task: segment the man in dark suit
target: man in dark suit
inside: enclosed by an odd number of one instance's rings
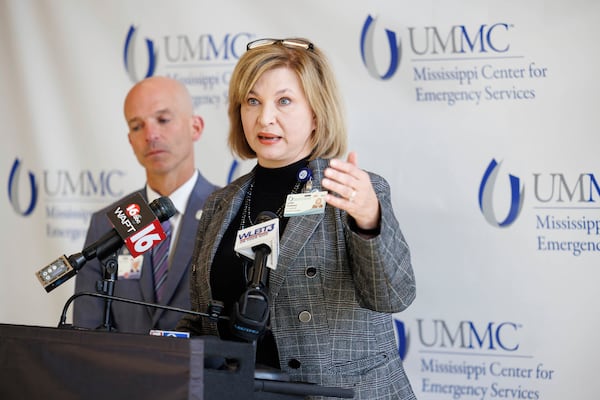
[[[147,183],[139,192],[148,203],[161,196],[168,196],[178,211],[170,220],[172,234],[168,259],[168,271],[160,292],[160,299],[156,293],[151,250],[134,259],[124,245],[118,252],[118,278],[114,286],[114,295],[135,300],[190,309],[189,271],[196,231],[205,200],[217,187],[205,179],[195,167],[193,146],[203,133],[204,123],[201,117],[193,114],[192,99],[184,85],[173,79],[157,76],[145,79],[132,87],[124,101],[124,113],[129,128],[128,139],[139,162],[145,168]],[[148,334],[151,329],[173,330],[182,314],[128,303],[112,301],[110,326],[120,332]],[[74,326],[92,329],[105,326],[105,300],[89,296],[81,296],[75,300],[73,319]],[[103,267],[98,259],[89,261],[76,276],[75,292],[96,292],[96,282],[103,280]],[[94,242],[113,227],[105,213],[120,202],[116,203],[92,215],[85,246]]]

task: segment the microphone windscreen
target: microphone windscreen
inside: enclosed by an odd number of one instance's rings
[[[156,217],[162,222],[167,220],[171,217],[176,214],[177,211],[171,200],[167,197],[163,196],[151,202],[149,205]]]
[[[265,222],[269,220],[278,218],[277,214],[273,212],[269,211],[261,211],[258,215],[256,219],[255,224],[259,224]]]

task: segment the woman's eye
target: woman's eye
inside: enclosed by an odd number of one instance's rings
[[[290,99],[286,97],[287,98],[281,98],[279,101],[280,104],[285,105],[289,105],[291,103],[291,99]]]

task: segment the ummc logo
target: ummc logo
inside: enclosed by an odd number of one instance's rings
[[[407,354],[409,346],[409,336],[405,326],[404,322],[394,319],[394,322],[396,330],[398,342],[398,352],[401,359],[404,360]]]
[[[535,172],[529,185],[534,187],[529,193],[537,204],[534,208],[551,210],[568,209],[590,210],[600,199],[600,181],[593,173],[585,172],[573,174],[557,173],[546,173]],[[505,228],[514,223],[520,215],[523,206],[525,190],[520,178],[511,174],[508,175],[509,187],[509,207],[507,215],[502,221],[496,220],[494,202],[497,196],[495,192],[498,186],[496,181],[502,163],[492,159],[484,173],[480,184],[478,197],[479,207],[484,217],[489,224],[495,227]]]
[[[43,171],[39,180],[33,172],[24,173],[21,159],[16,158],[11,169],[8,181],[8,193],[9,201],[15,213],[24,216],[30,216],[36,208],[40,191],[49,200],[76,200],[106,197],[119,197],[123,196],[120,179],[126,175],[124,171],[115,170],[95,172],[90,170],[83,170],[76,173],[67,170]],[[28,184],[21,181],[25,173],[28,178]]]
[[[507,227],[514,223],[521,211],[524,197],[524,188],[521,184],[519,178],[509,174],[510,188],[510,208],[506,217],[503,221],[497,221],[495,215],[493,201],[494,203],[494,193],[496,186],[496,181],[501,163],[497,163],[495,159],[492,159],[484,174],[480,185],[479,194],[479,206],[481,211],[487,222],[496,227]]]
[[[503,55],[511,50],[508,33],[514,26],[506,23],[495,23],[490,25],[484,24],[477,26],[468,27],[464,25],[456,25],[446,28],[435,26],[413,27],[407,27],[408,49],[414,57],[412,61],[430,61],[440,59],[430,57],[442,55],[446,56],[445,60],[459,60],[464,56],[474,54],[487,57],[491,54],[499,54]],[[362,29],[360,39],[360,48],[362,61],[370,75],[376,79],[385,80],[392,78],[399,68],[402,57],[402,41],[398,32],[385,28],[385,35],[389,52],[389,60],[387,70],[382,74],[378,72],[375,51],[375,36],[377,19],[368,14]]]
[[[400,41],[397,37],[396,32],[387,29],[385,30],[390,52],[390,59],[387,71],[382,76],[378,73],[375,60],[373,38],[375,30],[375,19],[369,15],[366,20],[361,33],[360,46],[362,60],[370,75],[377,79],[386,80],[391,78],[395,73],[400,63],[402,46]]]
[[[131,25],[126,37],[124,49],[124,65],[130,80],[134,83],[142,79],[152,76],[155,72],[157,61],[157,56],[153,40],[146,38],[144,39],[147,52],[147,67],[145,72],[141,79],[137,76],[136,59],[136,46],[135,46],[137,31],[135,27]]]
[[[589,204],[591,206],[598,201],[600,201],[600,185],[594,173],[578,173],[576,179],[569,178],[563,173],[552,173],[544,175],[540,173],[533,173],[534,185],[534,196],[537,201],[547,204],[552,203],[556,205],[567,203],[577,206],[578,204],[584,207]]]
[[[518,350],[520,346],[517,335],[522,326],[513,322],[489,322],[486,324],[477,324],[472,321],[461,321],[454,325],[450,325],[446,320],[436,319],[427,322],[422,319],[417,319],[417,328],[420,344],[426,348],[449,349],[472,350],[487,350],[513,352]]]
[[[442,32],[439,27],[431,26],[420,28],[408,27],[411,48],[414,54],[419,56],[428,55],[448,54],[452,55],[473,54],[497,54],[509,52],[510,46],[506,34],[512,26],[505,23],[496,23],[491,25],[483,24],[474,28],[468,28],[464,25],[458,25],[452,26],[447,32]]]
[[[419,345],[431,351],[447,351],[451,350],[464,351],[488,351],[515,352],[521,347],[518,338],[522,325],[512,322],[489,322],[481,324],[466,320],[453,323],[440,319],[435,319],[428,321],[421,319],[417,319],[417,329]],[[394,319],[398,342],[398,351],[401,358],[405,360],[411,344],[405,323],[399,320]]]
[[[227,178],[226,183],[228,184],[232,182],[238,177],[237,173],[239,165],[239,161],[235,159],[234,159],[230,167]]]
[[[21,206],[20,191],[21,187],[20,180],[22,174],[21,169],[21,162],[17,157],[14,162],[9,176],[8,191],[9,201],[15,213],[25,216],[29,216],[35,208],[38,196],[38,186],[34,174],[30,171],[26,172],[29,179],[29,197],[28,204],[24,207]]]
[[[218,62],[213,65],[219,67],[235,63],[246,49],[246,45],[255,35],[245,32],[229,33],[219,36],[204,33],[194,36],[180,33],[166,35],[158,39],[159,45],[153,40],[144,37],[144,46],[139,45],[137,39],[138,29],[131,25],[126,36],[124,48],[124,64],[128,75],[133,83],[153,75],[156,71],[159,59],[158,55],[160,52],[160,60],[165,63],[165,68],[186,66],[192,68],[197,68],[199,63]],[[145,56],[138,54],[136,49],[140,48],[146,52]],[[145,64],[145,68],[141,65],[136,65],[141,59]]]

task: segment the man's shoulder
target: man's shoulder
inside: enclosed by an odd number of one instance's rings
[[[192,193],[195,193],[201,197],[205,197],[221,187],[215,184],[210,181],[198,170],[198,175],[195,183],[192,190]]]

